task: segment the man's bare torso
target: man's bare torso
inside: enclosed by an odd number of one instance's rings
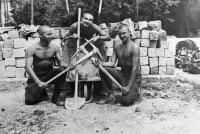
[[[41,76],[47,74],[52,68],[53,70],[53,64],[55,52],[56,52],[53,44],[51,44],[47,47],[41,47],[38,42],[37,44],[34,45],[32,49],[34,49],[33,60],[33,69],[36,74],[36,75]]]

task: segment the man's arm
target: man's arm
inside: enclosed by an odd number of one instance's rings
[[[25,64],[26,70],[30,77],[37,83],[39,87],[41,87],[45,85],[45,83],[41,81],[40,80],[36,75],[32,68],[33,62],[34,47],[31,47],[27,49],[26,54]]]
[[[66,68],[69,66],[61,60],[61,56],[59,47],[55,45],[54,46],[56,51],[55,56],[56,60],[58,64],[58,66],[65,68]]]
[[[110,39],[112,38],[108,35],[110,34],[108,34],[102,30],[101,29],[100,27],[93,23],[93,25],[92,26],[95,31],[99,36],[98,38],[101,40],[108,41],[112,40]]]
[[[66,41],[66,37],[68,37],[74,34],[75,32],[76,34],[77,28],[77,23],[73,23],[70,27],[69,31],[64,37],[63,41],[65,42]],[[74,37],[72,38],[76,38],[78,37]]]

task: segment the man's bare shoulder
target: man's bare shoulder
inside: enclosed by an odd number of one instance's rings
[[[56,50],[60,49],[59,48],[58,46],[52,43],[50,43],[50,47],[51,47]]]
[[[38,45],[38,43],[36,43],[34,44],[27,49],[27,53],[29,53],[32,54],[30,53],[34,54],[34,53],[36,49],[36,48],[40,47]]]
[[[131,51],[134,53],[138,54],[140,52],[139,47],[137,44],[131,41]]]
[[[113,47],[115,48],[119,48],[122,44],[122,41],[116,40],[118,41],[113,41],[115,42]]]

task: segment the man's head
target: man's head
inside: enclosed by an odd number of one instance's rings
[[[43,25],[45,26],[41,26],[38,30],[39,36],[40,36],[40,40],[46,43],[50,43],[51,41],[52,34],[52,30],[49,26]]]
[[[88,27],[90,26],[93,21],[94,17],[91,13],[87,12],[85,13],[84,13],[81,19],[81,21],[83,25],[83,26]]]
[[[119,38],[123,41],[127,41],[125,40],[130,39],[131,32],[130,32],[129,28],[126,24],[122,24],[118,27],[117,31]]]

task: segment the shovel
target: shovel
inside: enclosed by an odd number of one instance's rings
[[[84,105],[86,100],[85,99],[85,98],[78,97],[78,70],[76,70],[75,85],[75,87],[74,98],[66,98],[65,101],[65,105],[64,105],[67,110],[74,110],[78,109]],[[78,36],[77,41],[77,51],[78,51],[80,40],[80,22],[81,14],[81,10],[79,7],[78,14],[78,25],[77,32]],[[76,58],[78,61],[78,54]]]

